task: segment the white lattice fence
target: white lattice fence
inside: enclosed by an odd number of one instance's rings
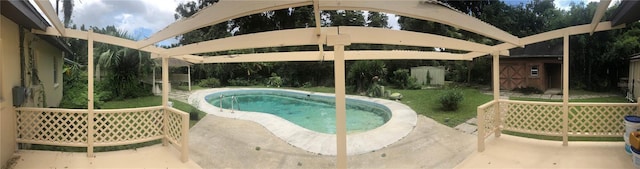
[[[167,131],[166,135],[167,139],[180,149],[181,153],[182,153],[181,157],[183,161],[187,161],[188,157],[188,141],[189,119],[189,114],[174,108],[169,107],[165,110],[168,123],[166,131]]]
[[[137,108],[129,109],[95,110],[94,134],[95,146],[104,146],[128,144],[143,142],[152,140],[161,139],[163,135],[163,115],[164,111],[162,107],[157,107]]]
[[[51,145],[68,146],[87,147],[87,114],[86,110],[65,109],[33,108],[17,108],[17,131],[16,140],[20,143],[44,144]]]
[[[623,117],[627,115],[637,114],[638,109],[638,105],[634,103],[569,103],[569,130],[568,136],[583,136],[606,137],[619,137],[623,136],[625,129]]]
[[[562,103],[536,102],[501,100],[501,104],[506,104],[507,108],[506,112],[504,112],[503,129],[505,130],[517,132],[541,135],[558,136],[562,136]]]
[[[24,143],[63,146],[87,147],[91,149],[94,146],[112,146],[132,144],[137,143],[160,139],[166,139],[179,148],[181,152],[181,158],[183,162],[188,161],[188,146],[189,114],[173,108],[169,108],[165,109],[161,106],[152,107],[123,109],[93,110],[93,133],[89,133],[89,110],[71,109],[31,108],[18,108],[16,116],[16,127],[17,131],[16,140],[19,143]],[[89,145],[90,139],[93,139],[93,144]]]
[[[484,138],[488,137],[492,134],[494,130],[496,125],[494,115],[495,117],[495,104],[498,102],[490,102],[480,106],[479,107],[478,109],[479,115],[483,117],[477,119],[482,120],[483,120],[484,131],[483,133],[485,134],[481,134]]]

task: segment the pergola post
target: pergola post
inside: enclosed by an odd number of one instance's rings
[[[493,75],[493,94],[495,103],[494,104],[494,127],[494,133],[495,138],[500,137],[501,133],[500,127],[501,123],[500,116],[501,118],[500,111],[500,84],[499,77],[500,73],[499,68],[499,52],[492,53],[493,59],[492,71]]]
[[[88,90],[87,97],[88,101],[87,106],[87,113],[88,111],[87,119],[88,117],[87,124],[88,130],[87,137],[87,157],[93,157],[93,153],[94,133],[95,133],[94,128],[94,71],[94,53],[93,49],[94,45],[93,36],[93,30],[89,29],[87,37],[88,48],[87,46],[88,53],[87,58],[88,56]]]
[[[350,36],[342,34],[344,35],[337,35],[327,36],[327,45],[334,46],[335,57],[334,62],[335,95],[336,113],[336,142],[337,148],[336,163],[336,167],[342,169],[347,169],[347,151],[346,124],[346,91],[345,66],[344,45],[350,45]]]
[[[569,120],[568,116],[569,110],[568,111],[569,91],[569,35],[566,31],[563,38],[563,62],[562,75],[563,81],[562,79],[563,98],[562,115],[563,121],[562,125],[563,142],[563,146],[568,146],[568,126]]]
[[[186,66],[188,67],[188,75],[187,73],[188,77],[188,81],[189,91],[191,91],[191,82],[190,71],[191,73],[190,69],[190,65]]]
[[[169,105],[168,104],[169,98],[168,93],[169,95],[169,70],[168,72],[169,66],[168,67],[169,61],[169,57],[165,56],[160,57],[162,58],[162,105],[164,110],[163,119],[164,123],[163,127],[163,131],[164,135],[168,135],[168,115],[169,111],[167,109]],[[162,138],[162,142],[163,146],[166,146],[168,141],[166,136]]]

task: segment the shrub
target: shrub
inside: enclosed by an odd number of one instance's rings
[[[221,87],[221,84],[219,79],[215,78],[207,78],[209,79],[204,79],[199,82],[198,85],[198,86],[203,87],[207,87],[211,88],[216,87]]]
[[[391,79],[392,81],[390,82],[400,88],[405,89],[420,89],[420,87],[416,82],[417,80],[413,77],[411,77],[410,72],[408,69],[399,69],[393,72],[393,76]]]
[[[530,87],[522,87],[513,89],[513,91],[522,93],[526,95],[533,94],[539,94],[543,93],[542,91],[534,87],[528,86]]]
[[[270,86],[279,87],[281,86],[283,81],[282,82],[282,78],[275,73],[273,73],[272,72],[271,77],[268,78],[267,86],[269,87]]]
[[[232,79],[228,80],[229,85],[234,86],[246,86],[257,85],[258,83],[254,81],[250,80],[248,80],[238,77],[240,78]]]
[[[347,73],[346,81],[348,86],[354,86],[355,92],[365,92],[371,88],[379,79],[383,79],[386,74],[386,70],[384,62],[380,61],[356,61],[351,65],[349,66],[349,70]]]
[[[457,90],[448,90],[450,91],[446,91],[440,98],[439,101],[442,106],[442,109],[446,111],[454,111],[458,109],[459,102],[460,103],[463,99],[463,93]]]
[[[197,111],[191,110],[189,113],[190,120],[199,120],[199,115]]]

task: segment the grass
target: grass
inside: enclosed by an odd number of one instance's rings
[[[176,85],[171,87],[174,89],[185,91],[189,91],[189,86],[187,85]],[[192,84],[191,89],[193,92],[194,90],[207,89],[194,84]]]
[[[468,88],[460,88],[464,96],[464,100],[460,104],[458,110],[454,111],[446,111],[442,110],[439,101],[439,97],[447,91],[443,89],[432,89],[410,90],[391,89],[392,92],[397,92],[403,95],[401,102],[411,107],[417,113],[433,119],[445,125],[452,127],[464,122],[467,120],[477,116],[476,112],[478,106],[488,102],[493,99],[494,96],[482,94],[479,90]]]
[[[102,107],[104,109],[111,109],[128,108],[145,107],[156,106],[160,106],[162,102],[162,96],[148,96],[146,97],[142,97],[130,99],[119,101],[115,101],[105,102]],[[177,109],[181,110],[187,113],[193,112],[198,114],[199,119],[203,118],[207,114],[190,105],[181,101],[170,99],[171,102],[173,102],[173,107]],[[196,124],[200,120],[190,120],[190,127]]]
[[[628,103],[627,99],[621,96],[612,96],[610,97],[591,98],[585,99],[574,99],[568,101],[570,102],[586,102],[609,103]],[[537,139],[546,140],[562,141],[562,136],[547,136],[531,134],[523,133],[508,131],[503,131],[504,134],[507,134],[517,136]],[[623,141],[622,137],[569,137],[569,141]],[[514,97],[510,97],[511,100],[531,101],[552,102],[562,102],[562,99],[550,99],[530,98]],[[597,95],[598,93],[583,91],[582,93],[578,93],[577,95],[583,94],[593,95]]]

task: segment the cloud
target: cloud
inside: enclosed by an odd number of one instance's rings
[[[72,20],[75,25],[95,26],[101,28],[111,25],[115,26],[119,29],[125,31],[136,39],[144,39],[156,32],[164,28],[175,21],[174,17],[175,9],[180,3],[188,0],[84,0],[75,2]],[[177,41],[172,38],[167,41],[162,42],[161,44],[169,44]]]
[[[570,10],[571,6],[571,3],[580,4],[581,2],[585,5],[590,4],[588,3],[594,2],[598,3],[601,1],[599,0],[554,0],[554,3],[555,7],[564,10]],[[613,0],[609,5],[608,7],[612,7],[615,4],[621,1],[619,0]]]

